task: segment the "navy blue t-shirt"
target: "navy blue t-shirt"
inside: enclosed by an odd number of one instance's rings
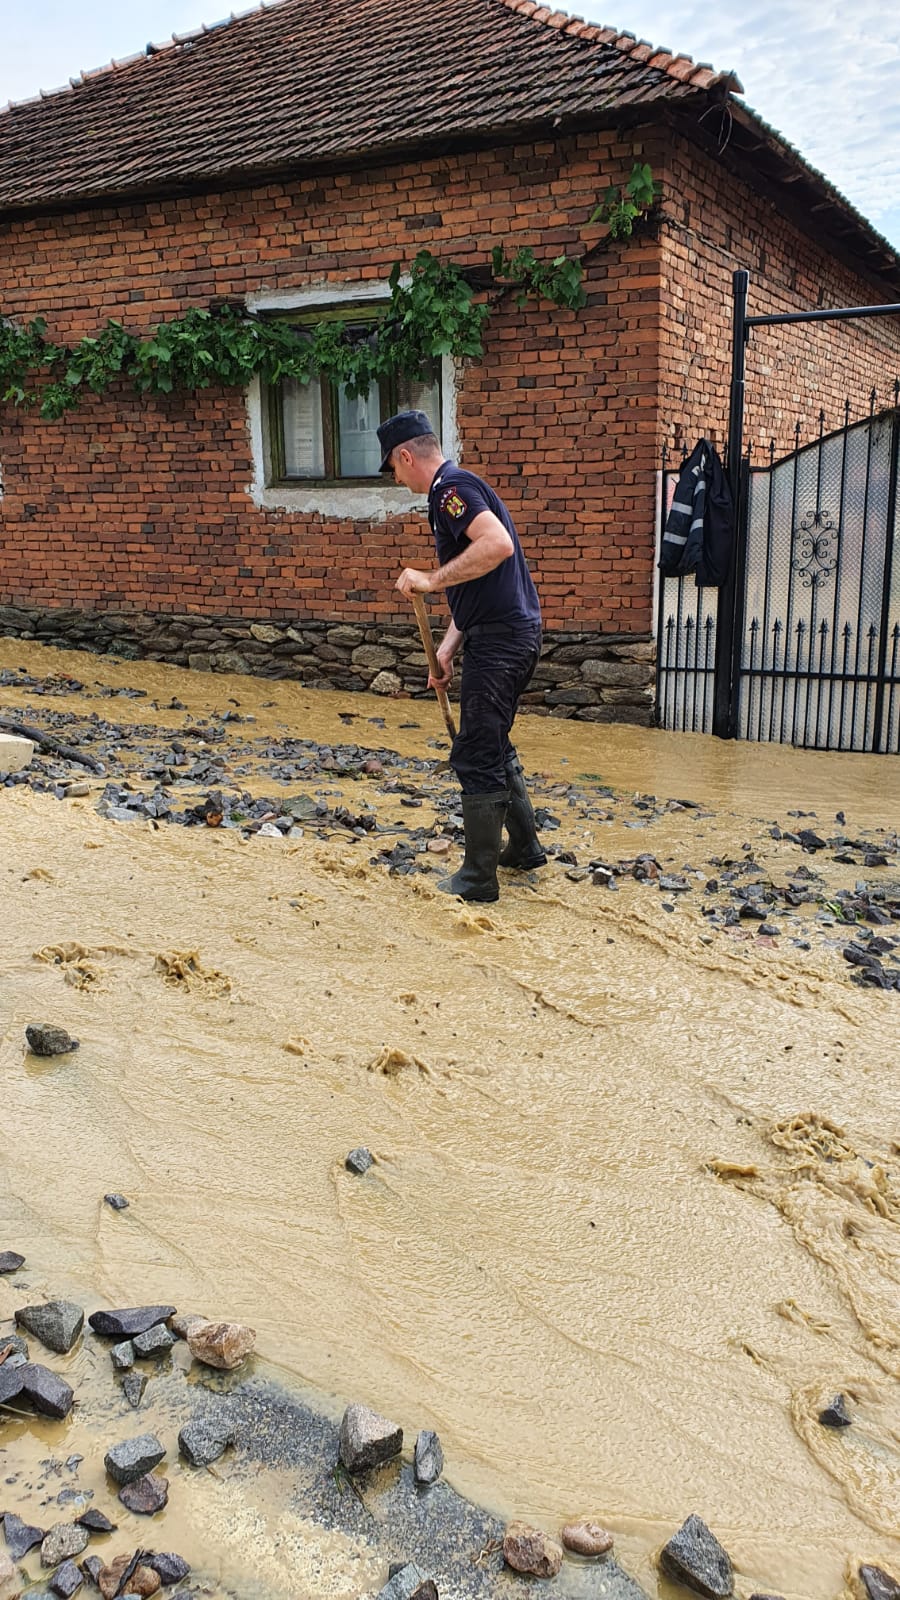
[[[541,617],[539,601],[512,518],[502,500],[486,481],[446,460],[439,469],[429,490],[428,513],[439,563],[442,567],[471,545],[465,530],[482,511],[489,510],[500,520],[513,541],[514,551],[493,570],[478,578],[447,588],[446,593],[454,623],[463,632],[477,624],[505,623],[515,628],[531,630],[540,627]]]

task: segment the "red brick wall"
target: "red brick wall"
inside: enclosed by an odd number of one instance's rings
[[[884,292],[840,267],[761,200],[677,136],[654,134],[617,143],[614,134],[433,160],[410,169],[391,168],[212,196],[0,224],[0,305],[7,316],[45,315],[51,337],[73,341],[115,316],[138,331],[212,297],[384,279],[392,263],[424,246],[467,265],[484,265],[496,242],[554,252],[596,239],[583,225],[607,184],[622,182],[639,155],[663,177],[666,220],[659,240],[644,235],[602,254],[588,274],[589,303],[581,313],[504,302],[487,326],[485,358],[462,373],[458,411],[463,461],[492,480],[512,509],[539,583],[547,626],[627,634],[650,632],[656,470],[660,445],[710,432],[722,441],[727,413],[731,272],[746,264],[754,275],[752,309],[835,303],[884,298]],[[0,603],[244,615],[258,619],[409,620],[392,587],[399,566],[430,560],[427,524],[416,514],[375,525],[257,509],[247,489],[253,475],[244,394],[230,390],[158,401],[122,390],[55,424],[0,407],[0,452],[6,488],[0,507]],[[859,404],[872,383],[894,378],[898,328],[871,324],[758,336],[750,353],[748,437],[787,445],[798,408],[812,418],[825,402],[832,426],[846,392]]]
[[[663,316],[660,405],[661,438],[691,445],[702,432],[711,431],[720,445],[726,439],[731,355],[732,273],[739,267],[750,271],[749,316],[895,301],[899,296],[880,279],[848,268],[785,214],[683,138],[675,136],[660,148],[655,162],[663,176],[665,223],[661,232]],[[850,399],[852,421],[867,412],[872,386],[878,389],[877,409],[893,404],[893,380],[900,375],[900,317],[847,323],[813,324],[754,330],[747,349],[745,439],[758,460],[774,438],[777,455],[793,449],[795,424],[800,421],[802,444],[818,433],[820,411],[825,410],[825,432],[843,426],[845,400]]]
[[[104,605],[220,613],[233,609],[262,618],[409,618],[392,588],[401,564],[429,561],[428,525],[417,514],[376,525],[257,510],[247,490],[252,474],[244,397],[237,391],[158,401],[122,391],[54,424],[3,408],[0,423],[6,493],[1,507],[0,601],[91,608]],[[0,302],[8,316],[46,315],[51,337],[74,341],[114,315],[136,330],[216,296],[384,278],[393,262],[425,246],[465,264],[485,265],[496,242],[556,250],[575,248],[600,192],[629,174],[635,147],[591,135],[558,147],[549,144],[435,160],[411,171],[392,169],[207,197],[20,222],[0,228]],[[489,323],[485,358],[462,375],[458,413],[464,463],[489,478],[511,506],[539,584],[548,626],[632,633],[649,630],[658,337],[656,241],[646,238],[613,251],[608,269],[590,273],[590,302],[582,313],[504,303]]]

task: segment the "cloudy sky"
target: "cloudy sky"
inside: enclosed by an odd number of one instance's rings
[[[562,0],[565,8],[725,69],[734,68],[744,85],[746,102],[797,147],[895,246],[900,247],[900,7],[877,0],[854,0],[851,5],[830,0],[652,0]],[[0,105],[60,85],[79,72],[142,48],[244,7],[241,0],[89,0],[0,0]]]

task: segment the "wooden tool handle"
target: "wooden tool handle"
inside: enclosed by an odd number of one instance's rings
[[[437,658],[424,597],[421,593],[413,593],[411,597],[424,651],[426,655],[430,672],[433,677],[441,677],[441,671]],[[456,729],[446,691],[436,687],[435,692],[443,717],[444,722],[451,739],[456,738]]]

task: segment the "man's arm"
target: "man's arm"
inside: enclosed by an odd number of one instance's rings
[[[514,544],[507,530],[493,512],[486,509],[477,515],[465,530],[469,543],[468,547],[450,561],[434,571],[426,572],[411,568],[404,568],[396,582],[396,588],[403,594],[430,593],[473,580],[493,570],[514,553]]]

